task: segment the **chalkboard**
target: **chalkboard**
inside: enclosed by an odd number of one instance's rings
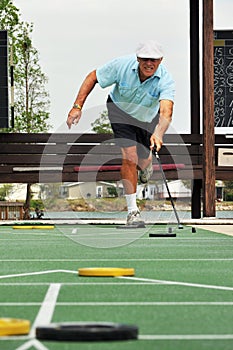
[[[215,127],[233,127],[233,31],[227,30],[215,30],[214,33],[214,109]]]
[[[9,115],[8,96],[8,46],[7,31],[0,31],[0,128],[8,128],[9,123],[8,122]]]

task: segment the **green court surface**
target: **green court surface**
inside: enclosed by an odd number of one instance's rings
[[[180,230],[173,228],[176,237],[149,238],[150,232],[167,233],[167,227],[157,225],[138,230],[120,230],[112,225],[60,225],[50,229],[15,229],[11,226],[0,226],[0,317],[19,318],[31,320],[31,333],[25,336],[0,336],[0,350],[71,350],[75,349],[88,350],[199,350],[205,349],[218,350],[233,350],[233,237],[199,229],[195,233],[187,226]],[[35,327],[51,323],[74,322],[80,321],[112,322],[137,325],[139,329],[139,336],[137,340],[104,342],[71,342],[37,341],[34,336]],[[84,277],[78,276],[77,270],[84,267],[122,267],[135,269],[135,275],[131,277]]]

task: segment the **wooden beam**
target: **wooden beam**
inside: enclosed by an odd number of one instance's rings
[[[213,0],[203,0],[203,217],[215,217],[215,150],[214,143],[215,145],[214,128],[214,73],[213,50]]]

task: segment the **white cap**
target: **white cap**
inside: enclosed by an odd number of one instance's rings
[[[164,54],[163,51],[162,47],[160,43],[154,40],[148,40],[148,41],[140,43],[137,48],[136,51],[136,53],[137,57],[142,58],[150,58],[157,59],[162,58]]]

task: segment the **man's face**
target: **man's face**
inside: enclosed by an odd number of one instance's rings
[[[162,60],[162,58],[157,59],[147,58],[137,58],[137,59],[139,63],[139,74],[142,81],[146,80],[147,79],[153,75],[156,71],[158,67]]]

